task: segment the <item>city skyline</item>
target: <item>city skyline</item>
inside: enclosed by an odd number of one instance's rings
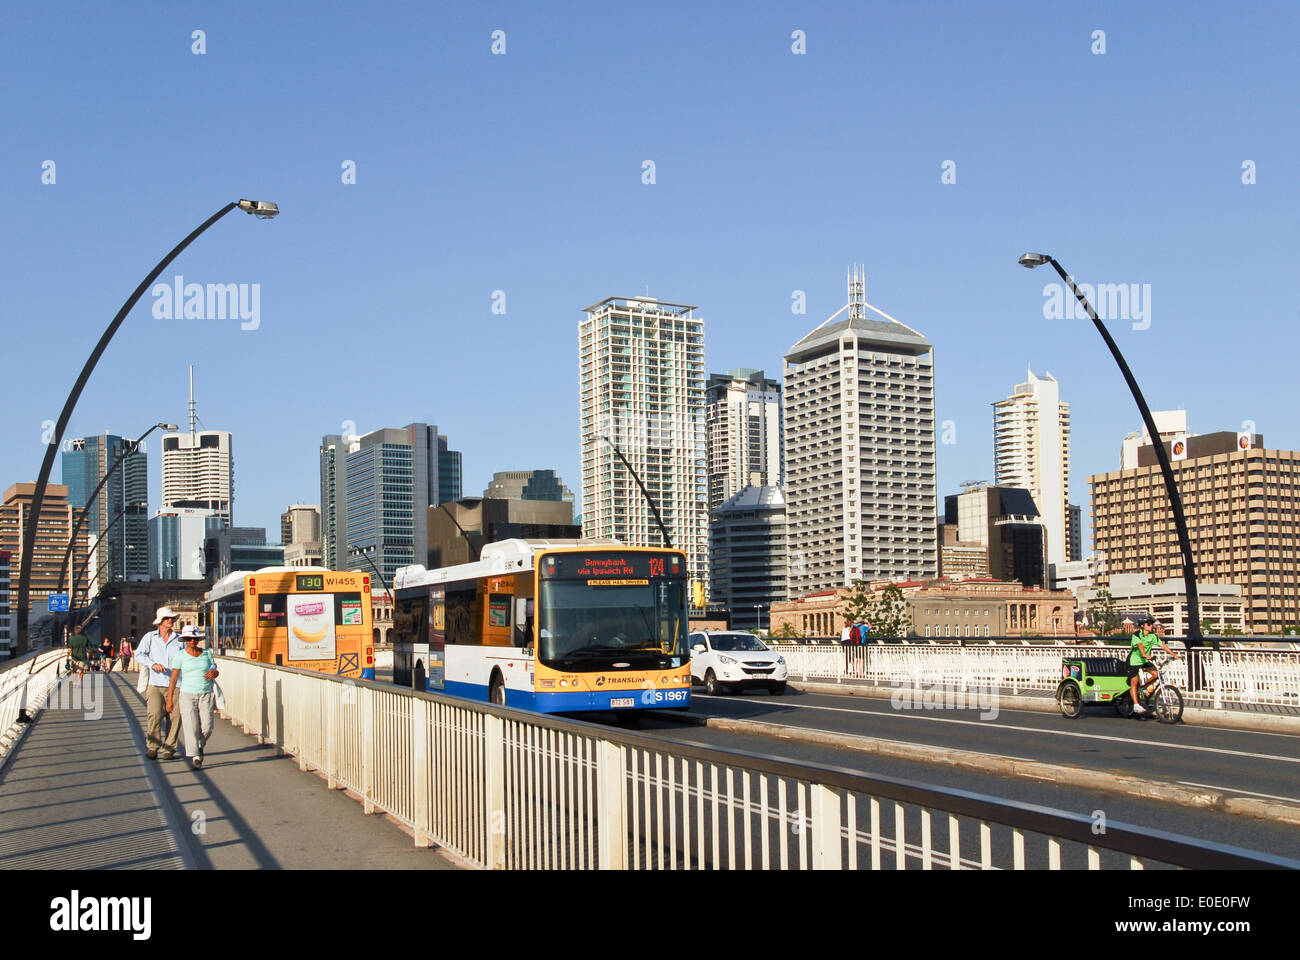
[[[275,198],[285,213],[268,225],[218,224],[159,280],[260,285],[257,320],[183,319],[148,293],[123,326],[76,408],[65,436],[134,435],[157,419],[185,422],[186,362],[197,361],[206,419],[235,434],[241,471],[238,521],[273,528],[284,503],[315,500],[318,438],[358,425],[436,419],[463,442],[467,489],[484,489],[494,471],[546,463],[564,477],[580,477],[580,454],[567,422],[574,398],[569,333],[591,291],[616,289],[698,304],[710,321],[707,368],[775,370],[790,342],[840,304],[839,270],[865,262],[869,299],[927,332],[944,378],[936,400],[939,492],[990,473],[986,403],[1030,364],[1053,371],[1071,398],[1075,475],[1111,466],[1115,423],[1138,424],[1118,373],[1086,321],[1052,317],[1052,284],[1015,266],[1021,252],[1043,246],[1086,283],[1151,289],[1131,317],[1106,317],[1155,408],[1187,407],[1194,422],[1237,425],[1250,420],[1284,449],[1300,446],[1278,384],[1286,383],[1283,352],[1254,353],[1250,378],[1222,376],[1224,358],[1295,324],[1298,305],[1289,277],[1300,133],[1272,119],[1290,108],[1295,8],[1263,3],[1253,18],[1212,10],[1184,21],[1154,9],[945,10],[940,34],[926,9],[759,11],[743,19],[666,4],[651,24],[622,11],[590,12],[557,37],[549,13],[517,7],[455,20],[433,11],[388,11],[381,28],[360,30],[341,9],[321,8],[322,48],[286,41],[274,60],[230,39],[247,33],[294,38],[302,25],[292,12],[235,5],[191,23],[180,12],[87,10],[75,34],[43,14],[0,36],[13,110],[5,165],[14,220],[29,226],[0,240],[18,284],[6,304],[8,318],[40,318],[64,346],[92,344],[121,300],[160,255],[220,204],[240,194]],[[34,480],[49,428],[74,377],[75,359],[53,365],[17,364],[0,440],[12,482]],[[210,130],[239,130],[269,110],[264,127],[213,152],[160,125],[123,144],[115,120],[124,110],[191,117],[198,108]],[[665,55],[687,70],[611,70],[608,84],[585,83],[586,73],[622,63],[604,42],[635,24],[643,41],[634,62]],[[579,150],[596,115],[629,116],[646,134]],[[1222,44],[1251,50],[1231,78],[1187,77],[1186,63],[1216,61]],[[671,243],[652,230],[594,230],[595,223],[691,222]],[[859,36],[899,37],[869,62],[852,54]],[[338,63],[380,53],[388,68],[359,76]],[[1107,133],[1069,151],[1081,114]],[[345,373],[341,389],[312,390],[317,373]],[[327,131],[310,120],[330,109],[349,120]],[[1217,350],[1225,310],[1234,313],[1234,340]],[[509,38],[505,56],[492,55],[490,33],[499,26]],[[940,71],[909,54],[922,35]],[[1137,112],[1150,120],[1136,135],[1118,121]],[[190,52],[196,26],[210,39],[204,55]],[[44,342],[11,320],[33,355]],[[791,50],[793,30],[807,34],[806,54]],[[1097,28],[1110,40],[1104,55],[1092,51]],[[521,391],[553,401],[520,408]],[[1038,97],[1014,96],[1033,75]],[[149,503],[162,503],[154,473]]]

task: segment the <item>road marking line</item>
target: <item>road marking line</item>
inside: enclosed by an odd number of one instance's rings
[[[1162,742],[1066,731],[1043,730],[1039,728],[1000,724],[987,720],[964,720],[926,716],[913,711],[867,711],[846,708],[804,704],[796,709],[816,710],[867,715],[878,717],[891,717],[974,726],[1055,736],[1115,742],[1134,747],[1160,747],[1300,764],[1300,758],[1273,755],[1205,746]],[[743,702],[762,702],[754,698],[733,697],[729,699]]]
[[[1300,804],[1300,798],[1284,797],[1243,790],[1237,788],[1204,784],[1187,781],[1177,781],[1180,783],[1191,786],[1222,790],[1229,793],[1238,794],[1282,801],[1291,803]]]

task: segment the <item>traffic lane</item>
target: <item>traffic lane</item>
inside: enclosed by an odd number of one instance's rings
[[[657,716],[643,721],[641,733],[718,749],[747,751],[794,762],[842,767],[869,775],[896,777],[928,785],[970,791],[1004,799],[1046,806],[1088,816],[1098,823],[1098,811],[1106,820],[1174,833],[1300,860],[1300,827],[1244,816],[1035,780],[1013,779],[943,764],[903,760],[780,739],[679,724]]]
[[[1219,789],[1259,798],[1300,802],[1300,736],[1122,719],[1108,705],[1075,720],[1036,711],[999,710],[995,718],[976,709],[895,708],[889,699],[804,693],[787,688],[786,696],[736,695],[713,697],[693,691],[691,713],[700,716],[729,717],[1067,765]]]

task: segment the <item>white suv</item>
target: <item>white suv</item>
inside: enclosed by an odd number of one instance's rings
[[[749,687],[765,688],[775,695],[784,693],[787,677],[787,668],[784,659],[765,645],[753,634],[742,632],[706,632],[695,632],[690,635],[692,680],[705,684],[707,693],[714,695],[725,689],[736,691]]]

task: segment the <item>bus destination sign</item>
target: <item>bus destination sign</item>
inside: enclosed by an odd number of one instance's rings
[[[671,555],[659,555],[636,553],[612,553],[606,554],[578,554],[553,558],[557,561],[553,566],[549,557],[543,567],[544,573],[555,576],[570,576],[587,579],[593,582],[600,580],[615,580],[627,583],[644,583],[647,579],[679,574],[682,568],[680,557]]]

